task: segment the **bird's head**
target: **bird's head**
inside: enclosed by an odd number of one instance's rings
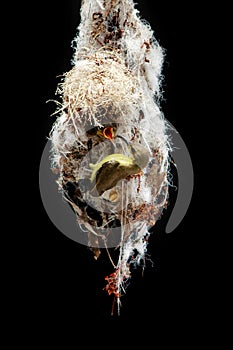
[[[135,165],[136,165],[141,169],[145,168],[149,161],[150,156],[149,151],[149,150],[142,145],[138,143],[137,144],[133,144],[132,142],[127,140],[125,137],[118,135],[118,136],[126,142],[130,150],[130,152],[134,161]]]

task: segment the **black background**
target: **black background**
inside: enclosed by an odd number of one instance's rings
[[[195,318],[201,321],[202,317],[200,307],[205,297],[202,288],[203,276],[200,269],[201,263],[200,259],[202,235],[197,219],[198,205],[201,196],[196,190],[200,168],[198,161],[197,143],[198,127],[196,120],[200,110],[196,103],[200,72],[203,60],[199,39],[204,37],[200,32],[200,26],[202,22],[201,8],[195,2],[185,7],[179,4],[165,2],[139,1],[136,6],[142,15],[151,25],[157,40],[166,51],[163,73],[164,77],[163,87],[164,91],[161,107],[167,120],[171,122],[180,133],[190,153],[194,169],[194,192],[188,211],[180,225],[170,235],[164,232],[168,218],[174,204],[176,193],[171,192],[170,205],[157,224],[149,242],[148,249],[153,265],[149,261],[142,278],[140,269],[133,272],[133,277],[125,295],[122,299],[121,316],[110,316],[112,300],[103,289],[105,285],[104,277],[113,271],[105,252],[97,262],[88,248],[69,239],[56,229],[47,215],[40,198],[38,177],[40,160],[50,129],[56,117],[50,115],[54,112],[55,104],[45,102],[54,98],[59,76],[70,69],[73,52],[71,42],[75,36],[80,19],[80,0],[62,1],[50,0],[27,6],[22,22],[23,33],[20,33],[19,40],[23,39],[23,48],[27,53],[23,60],[25,75],[19,77],[27,87],[22,105],[22,113],[27,119],[25,128],[27,135],[25,150],[33,143],[33,154],[27,167],[28,181],[33,178],[33,184],[24,191],[26,210],[22,209],[21,221],[23,236],[26,240],[22,257],[23,264],[18,275],[19,302],[21,297],[29,320],[41,319],[44,325],[48,325],[56,320],[62,325],[72,318],[77,322],[87,321],[90,327],[95,327],[100,323],[106,321],[113,326],[126,321],[130,324],[138,323],[142,326],[149,322],[153,327],[182,326]],[[18,49],[15,56],[20,57],[22,53]]]

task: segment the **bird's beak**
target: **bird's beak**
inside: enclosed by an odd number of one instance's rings
[[[130,144],[128,140],[124,137],[120,135],[117,135],[117,137],[121,138],[121,139],[125,141],[123,142],[127,142],[126,143],[129,147]]]
[[[112,140],[114,137],[114,132],[112,127],[107,127],[105,128],[104,128],[103,132],[103,136],[108,139]]]
[[[112,140],[114,137],[114,132],[112,127],[106,127],[102,130],[98,130],[97,133],[98,134],[102,136],[107,139]]]

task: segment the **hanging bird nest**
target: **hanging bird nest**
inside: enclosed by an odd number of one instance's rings
[[[90,248],[94,253],[94,257],[98,260],[102,248],[114,247],[119,249],[119,257],[116,263],[109,257],[115,272],[106,278],[107,284],[106,289],[109,295],[113,294],[120,306],[120,299],[130,277],[130,266],[140,265],[145,260],[150,229],[160,217],[167,204],[168,193],[169,151],[170,147],[165,120],[159,106],[158,99],[160,95],[161,69],[163,58],[163,51],[155,39],[149,25],[140,20],[132,0],[97,1],[83,0],[82,5],[79,32],[75,40],[76,50],[73,59],[73,68],[63,75],[56,92],[60,99],[56,112],[58,116],[50,133],[50,138],[52,143],[51,156],[52,167],[58,176],[57,182],[64,197],[76,214],[78,225],[85,228]]]

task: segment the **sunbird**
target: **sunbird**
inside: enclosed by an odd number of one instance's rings
[[[91,182],[94,186],[91,191],[92,196],[101,196],[105,191],[110,189],[114,187],[121,180],[126,178],[131,175],[135,175],[141,172],[145,168],[149,161],[149,151],[143,146],[141,144],[133,145],[127,142],[131,152],[131,156],[127,156],[123,154],[118,153],[109,155],[104,158],[99,162],[95,164],[90,163],[89,165],[92,170],[92,173],[90,178]]]

